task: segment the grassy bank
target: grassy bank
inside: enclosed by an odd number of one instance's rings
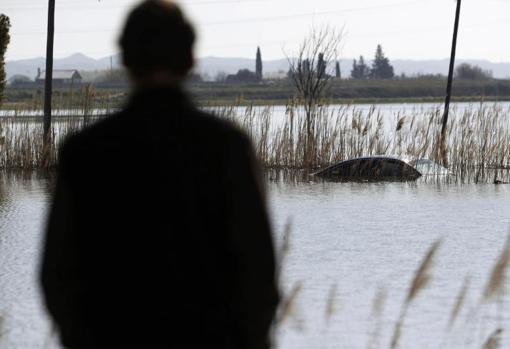
[[[430,77],[428,78],[412,78],[389,80],[372,80],[334,79],[325,94],[325,103],[334,104],[369,103],[405,103],[438,102],[442,101],[445,95],[446,81],[440,78]],[[196,101],[202,105],[285,105],[296,96],[296,91],[293,85],[287,80],[274,80],[261,83],[219,83],[215,82],[189,83],[187,88]],[[129,90],[128,86],[111,88],[93,87],[85,85],[76,87],[56,88],[53,100],[53,104],[58,108],[64,105],[68,107],[81,107],[89,101],[114,108],[120,106],[124,102]],[[510,100],[510,80],[486,79],[488,80],[455,80],[453,87],[454,101],[477,101],[481,99],[495,101]],[[43,94],[41,87],[32,88],[17,88],[11,87],[6,90],[6,99],[2,109],[42,108]]]
[[[399,97],[397,98],[328,98],[323,100],[323,104],[330,105],[341,105],[364,104],[370,105],[377,104],[409,104],[414,103],[418,104],[423,103],[435,103],[440,104],[444,103],[444,97]],[[225,99],[223,100],[216,100],[212,101],[208,100],[198,100],[197,102],[200,106],[207,107],[220,107],[232,105],[245,106],[285,106],[292,102],[292,100],[286,99],[251,100],[241,99]],[[461,97],[455,96],[451,98],[451,102],[472,102],[476,103],[483,102],[503,102],[510,101],[510,96],[496,97],[498,96],[488,96],[484,97],[480,96],[469,96]]]
[[[439,101],[443,99],[446,91],[446,80],[437,78],[409,78],[394,80],[340,80],[334,79],[325,94],[326,100],[337,103],[409,102],[416,102]],[[209,83],[197,83],[190,85],[190,90],[198,101],[212,101],[230,102],[237,101],[250,104],[282,104],[297,95],[294,87],[288,80],[278,80],[255,84],[231,84]],[[510,80],[489,79],[487,80],[455,80],[453,87],[453,95],[459,99],[472,101],[480,98],[498,100],[510,100]]]

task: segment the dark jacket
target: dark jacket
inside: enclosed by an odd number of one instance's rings
[[[275,278],[275,258],[263,191],[251,144],[244,134],[229,124],[194,108],[179,89],[159,88],[134,94],[125,110],[71,137],[61,149],[57,186],[47,226],[41,274],[45,300],[49,311],[59,330],[63,344],[71,348],[269,348],[268,333],[278,300]]]

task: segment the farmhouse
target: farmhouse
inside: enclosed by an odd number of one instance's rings
[[[53,70],[53,75],[52,80],[54,85],[57,86],[79,84],[82,82],[82,77],[77,70],[73,69],[68,70]],[[36,83],[44,84],[45,80],[45,76],[46,74],[44,70],[38,69],[38,74],[35,79]]]

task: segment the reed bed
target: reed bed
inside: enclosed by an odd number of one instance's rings
[[[0,169],[17,169],[24,170],[37,169],[43,167],[53,167],[57,164],[58,150],[65,138],[77,132],[87,125],[92,123],[98,118],[88,117],[76,117],[69,116],[55,118],[52,123],[49,146],[49,157],[44,165],[43,158],[43,126],[41,121],[33,118],[6,117],[0,118]]]
[[[244,107],[234,106],[207,108],[220,117],[229,120],[245,131],[252,138],[254,147],[261,162],[267,169],[312,171],[352,157],[375,155],[393,155],[412,159],[425,158],[438,160],[438,140],[440,132],[442,108],[404,110],[393,112],[391,116],[375,107],[365,108],[349,105],[337,106],[319,105],[314,107],[310,134],[307,132],[306,115],[303,107],[296,103],[289,103],[283,113],[275,111],[274,107]],[[500,180],[508,181],[510,165],[510,108],[503,109],[501,105],[480,103],[459,111],[454,108],[451,113],[447,143],[449,175],[448,180],[473,182]],[[9,117],[0,117],[0,139],[1,145],[0,168],[32,168],[40,166],[42,141],[42,126],[39,110],[16,112]],[[69,108],[57,110],[55,122],[52,127],[52,160],[57,158],[58,146],[63,139],[99,117],[112,111],[106,102],[99,105],[85,102],[80,110]],[[93,91],[84,94],[93,99]],[[55,165],[55,159],[50,165]]]
[[[441,127],[442,110],[438,108],[425,110],[397,111],[390,118],[374,107],[367,110],[352,106],[317,106],[314,111],[312,132],[309,136],[306,131],[306,116],[303,108],[296,105],[288,105],[284,117],[277,120],[272,119],[273,109],[269,107],[256,109],[249,107],[240,112],[238,108],[232,107],[216,108],[215,113],[233,122],[246,131],[252,138],[259,158],[266,168],[275,169],[294,169],[311,171],[328,166],[336,162],[360,156],[379,155],[393,155],[410,159],[426,158],[438,161],[438,141]],[[448,132],[448,169],[452,175],[449,180],[472,181],[476,182],[503,179],[508,180],[508,169],[510,169],[510,109],[504,109],[498,104],[481,104],[477,106],[471,106],[462,111],[452,110]]]

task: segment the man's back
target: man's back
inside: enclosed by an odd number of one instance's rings
[[[88,347],[136,346],[169,348],[219,346],[224,348],[267,347],[267,333],[277,301],[274,273],[274,256],[264,200],[250,144],[244,135],[228,124],[193,108],[178,88],[156,88],[137,93],[124,111],[70,139],[62,151],[56,195],[49,223],[43,267],[43,284],[49,309],[60,328],[64,343],[78,347],[87,341]]]

